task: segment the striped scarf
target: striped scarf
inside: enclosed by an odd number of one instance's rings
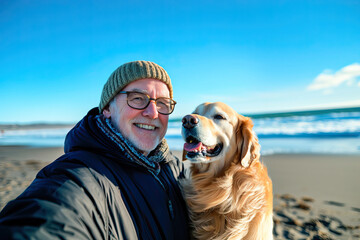
[[[167,157],[169,154],[169,148],[167,143],[164,138],[159,145],[147,156],[143,155],[139,150],[134,147],[132,143],[125,138],[111,123],[110,119],[105,118],[104,115],[101,114],[96,116],[96,121],[97,125],[102,131],[107,136],[116,144],[129,160],[137,164],[146,168],[150,172],[154,175],[158,175],[160,171],[160,165],[159,163],[167,159]]]

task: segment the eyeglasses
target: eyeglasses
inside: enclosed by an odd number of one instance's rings
[[[151,100],[155,101],[158,113],[165,115],[168,115],[172,113],[175,107],[176,101],[170,98],[162,97],[155,99],[144,93],[132,91],[120,91],[119,94],[127,94],[127,103],[130,108],[141,110],[147,108],[149,105]]]

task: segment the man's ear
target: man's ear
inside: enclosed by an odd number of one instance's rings
[[[104,108],[103,112],[103,116],[104,114],[105,118],[110,118],[111,117],[110,106],[108,105]]]
[[[238,147],[239,157],[239,162],[242,166],[246,168],[250,166],[253,161],[259,159],[260,155],[260,146],[258,142],[257,136],[255,134],[252,129],[253,128],[253,124],[250,118],[244,117],[239,117],[239,121],[237,130],[236,134]]]

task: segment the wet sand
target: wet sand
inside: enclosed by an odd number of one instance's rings
[[[273,183],[274,191],[274,233],[275,239],[360,239],[360,190],[359,186],[360,178],[360,155],[352,155],[277,154],[262,157]],[[64,153],[62,148],[33,148],[22,146],[0,146],[0,210],[4,207],[6,203],[20,194],[32,181],[40,169]],[[181,151],[172,151],[176,155],[181,157]]]

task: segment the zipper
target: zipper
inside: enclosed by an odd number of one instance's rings
[[[173,207],[172,202],[169,198],[168,205],[169,210],[171,217],[171,219],[174,219],[175,216],[174,215]]]
[[[169,191],[168,189],[163,183],[158,176],[151,171],[149,169],[149,171],[160,184],[164,190],[168,198],[168,210],[170,214],[171,219],[173,220],[175,217],[172,201],[171,202]]]

